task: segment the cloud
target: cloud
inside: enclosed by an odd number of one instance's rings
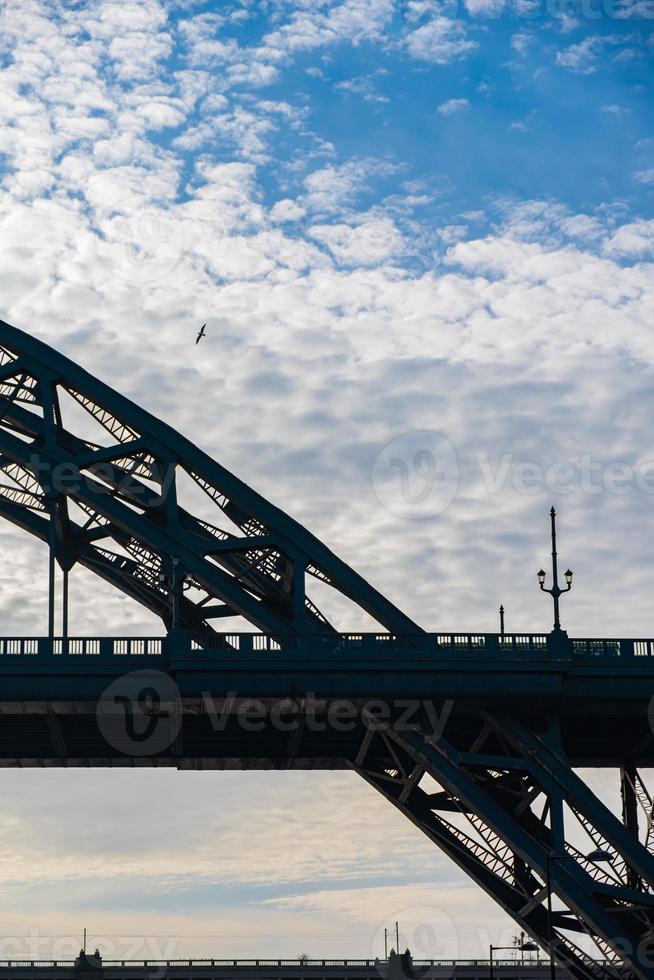
[[[607,46],[617,44],[620,38],[604,35],[592,35],[585,38],[580,42],[572,45],[556,53],[556,64],[568,70],[580,74],[592,74],[598,69],[600,58]]]
[[[346,0],[331,5],[327,11],[315,10],[308,6],[293,11],[287,23],[264,37],[263,45],[268,48],[290,53],[341,43],[349,43],[357,46],[368,41],[379,40],[383,35],[384,27],[393,15],[393,0]]]
[[[613,115],[617,118],[622,118],[630,113],[630,109],[629,108],[614,104],[604,105],[600,107],[601,111],[607,114]]]
[[[563,218],[560,222],[560,226],[563,233],[573,238],[578,238],[592,243],[605,237],[606,229],[599,218],[583,214],[579,214]]]
[[[511,45],[518,54],[523,57],[527,54],[530,46],[534,40],[533,35],[524,32],[520,32],[513,35],[511,39]]]
[[[324,213],[336,212],[349,207],[364,193],[369,190],[373,179],[390,175],[398,170],[398,166],[385,161],[370,159],[356,159],[343,164],[335,164],[313,171],[305,177],[304,184],[306,192],[302,199],[304,204],[308,209]]]
[[[422,61],[433,62],[439,64],[445,64],[462,57],[474,50],[477,46],[476,42],[468,39],[462,22],[441,16],[437,16],[407,35],[406,42],[407,50],[412,57]]]
[[[487,194],[487,174],[480,169],[464,195],[456,175],[436,151],[425,166],[397,134],[415,125],[403,101],[414,87],[426,93],[414,117],[433,124],[435,93],[461,90],[459,58],[496,51],[492,23],[450,18],[436,1],[410,2],[402,25],[387,1],[271,4],[264,24],[249,5],[206,13],[204,4],[89,2],[63,5],[29,0],[2,4],[0,267],[4,317],[44,339],[177,428],[307,526],[427,629],[490,629],[502,600],[513,630],[548,627],[540,592],[522,584],[515,571],[547,556],[547,512],[553,500],[561,506],[561,554],[574,563],[579,583],[564,613],[569,632],[648,632],[650,557],[641,540],[651,512],[651,493],[586,490],[578,478],[569,493],[546,481],[531,495],[514,476],[519,465],[579,467],[587,455],[604,475],[613,463],[646,467],[653,370],[653,222],[621,199],[598,201],[590,193],[532,201]],[[367,955],[385,918],[440,899],[461,923],[460,955],[487,952],[476,925],[483,916],[497,942],[506,923],[428,841],[350,774],[148,774],[147,807],[135,816],[133,800],[143,773],[7,772],[0,876],[6,931],[23,937],[37,920],[54,937],[97,909],[107,930],[183,938],[187,952],[292,955],[307,943],[311,952]],[[450,506],[414,521],[398,516],[374,482],[374,462],[389,443],[415,446],[414,433],[442,432],[455,447],[460,489]],[[0,609],[7,634],[41,634],[46,628],[47,552],[21,532],[2,524],[0,542],[12,561],[0,567]],[[71,618],[76,634],[161,633],[159,621],[77,567],[71,574]],[[561,68],[591,74],[620,44],[591,37],[559,52]],[[352,631],[370,625],[364,613],[332,597],[324,611]],[[621,555],[612,607],[595,601],[606,589],[607,556]],[[513,46],[537,72],[542,66],[538,43],[514,34]],[[489,479],[509,456],[508,476],[495,487]],[[638,184],[650,184],[651,171],[627,165]],[[490,18],[496,5],[476,3],[468,13]],[[484,95],[492,107],[506,94],[496,83]],[[206,319],[208,338],[197,350],[192,340]],[[624,88],[610,98],[630,109]],[[362,65],[352,78],[351,48]],[[169,805],[182,792],[188,806]],[[381,98],[374,88],[386,70]]]
[[[289,199],[284,199],[276,202],[271,209],[270,213],[270,217],[273,222],[287,222],[300,220],[306,213],[305,209],[296,201]]]
[[[643,184],[654,184],[654,168],[642,170],[635,172],[633,176],[636,181]]]
[[[372,79],[367,76],[344,80],[336,83],[334,87],[336,91],[343,92],[347,94],[361,97],[364,101],[383,104],[390,101],[388,96],[381,94],[376,88]]]
[[[634,222],[630,222],[620,227],[605,243],[605,253],[618,257],[635,258],[654,256],[654,220],[642,220]]]
[[[465,0],[465,6],[471,16],[482,17],[500,17],[506,6],[506,0]]]
[[[470,107],[470,103],[468,99],[464,98],[453,98],[441,103],[436,110],[442,115],[447,116],[468,110]]]
[[[402,254],[405,248],[403,237],[393,221],[389,218],[372,216],[361,218],[355,226],[342,223],[334,225],[315,225],[309,228],[309,235],[326,245],[337,260],[343,264],[357,266],[371,266],[378,265]]]
[[[484,904],[483,922],[472,906],[473,892],[471,887],[440,882],[437,887],[427,884],[416,884],[393,886],[361,887],[356,890],[332,889],[268,900],[269,905],[301,915],[311,912],[342,921],[346,927],[352,923],[368,924],[371,928],[370,956],[382,954],[384,944],[383,929],[387,928],[393,949],[396,921],[400,923],[400,949],[410,948],[416,960],[429,959],[446,960],[460,958],[464,949],[472,956],[482,957],[487,950],[488,929],[496,930],[506,929],[507,945],[511,940],[510,929],[489,902]]]

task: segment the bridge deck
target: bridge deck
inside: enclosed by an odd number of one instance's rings
[[[395,722],[415,722],[436,705],[436,720],[447,715],[448,738],[465,745],[484,708],[505,709],[533,720],[554,711],[560,715],[564,747],[574,765],[618,766],[627,757],[644,766],[654,765],[654,739],[650,722],[650,702],[654,693],[654,640],[572,639],[562,647],[545,635],[420,634],[402,637],[383,634],[274,637],[251,633],[192,637],[182,634],[159,638],[0,638],[0,766],[97,766],[166,765],[181,768],[346,768],[356,756],[366,731],[365,710],[382,711]],[[116,725],[125,727],[124,703],[138,703],[143,689],[154,692],[164,714],[174,713],[176,728],[168,741],[140,751],[138,743],[125,746],[124,731],[112,737]],[[106,717],[110,707],[114,712],[107,732]]]
[[[211,633],[195,635],[180,631],[177,635],[153,637],[0,637],[0,657],[86,656],[90,657],[137,656],[222,655],[250,657],[260,654],[299,654],[303,656],[360,657],[399,656],[437,661],[453,657],[482,657],[486,660],[522,659],[526,657],[581,661],[604,659],[643,662],[654,657],[654,638],[558,638],[551,634],[418,633],[403,635],[384,633],[344,633],[332,635],[301,634],[275,635],[256,633]]]
[[[100,969],[77,971],[72,962],[30,962],[24,961],[0,962],[0,980],[133,980],[239,980],[387,980],[410,980],[401,975],[389,977],[386,963],[372,960],[313,960],[301,965],[297,960],[253,960],[236,961],[216,960],[117,962],[105,961]],[[412,975],[418,980],[487,980],[489,973],[489,960],[413,960]],[[544,960],[520,961],[494,958],[493,969],[496,980],[546,980],[550,977],[549,962]],[[569,973],[559,965],[557,975],[563,980],[567,980]]]

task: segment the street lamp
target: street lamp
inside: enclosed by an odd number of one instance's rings
[[[546,572],[542,569],[538,570],[537,577],[539,584],[541,590],[551,595],[554,603],[554,632],[561,632],[559,605],[559,596],[571,590],[572,584],[573,572],[568,568],[564,574],[566,585],[566,589],[560,589],[558,581],[558,567],[556,547],[556,512],[553,506],[550,511],[551,525],[552,555],[552,566],[553,584],[551,589],[545,588]]]
[[[490,953],[489,958],[489,976],[490,980],[494,980],[494,970],[493,953],[497,951],[511,950],[525,952],[533,952],[538,950],[538,946],[532,942],[522,942],[522,943],[509,946],[498,946],[490,945],[489,949]]]

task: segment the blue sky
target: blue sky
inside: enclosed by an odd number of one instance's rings
[[[309,527],[424,627],[435,629],[492,629],[503,601],[509,630],[547,630],[551,614],[533,573],[548,560],[548,507],[560,509],[560,558],[575,569],[575,589],[565,600],[564,623],[575,634],[651,635],[651,511],[654,494],[654,145],[651,0],[594,3],[482,0],[294,0],[216,4],[159,0],[0,1],[0,278],[3,318],[51,343],[177,428]],[[438,923],[439,937],[425,955],[484,955],[489,942],[511,941],[512,925],[416,832],[349,774],[34,773],[5,773],[0,878],[3,929],[24,952],[30,935],[59,956],[58,936],[74,946],[85,923],[118,956],[151,951],[160,954],[367,956],[381,952],[383,928],[399,918],[409,944],[417,944],[421,923]],[[0,565],[0,606],[7,635],[44,632],[46,555],[12,528],[1,527],[0,546],[14,561]],[[144,611],[76,569],[71,576],[72,628],[78,635],[160,632]],[[431,484],[415,462],[429,452],[447,477]],[[328,608],[348,628],[366,625],[357,610]],[[612,775],[598,775],[602,794],[614,801]],[[207,338],[196,348],[196,329],[207,320]]]

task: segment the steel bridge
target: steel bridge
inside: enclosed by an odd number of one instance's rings
[[[351,768],[415,824],[575,978],[620,977],[654,978],[654,834],[651,796],[638,770],[654,766],[651,700],[654,693],[654,640],[569,638],[563,633],[524,635],[427,634],[303,527],[169,427],[48,346],[0,320],[0,514],[49,546],[49,636],[0,639],[0,766],[171,766],[196,769]],[[79,564],[161,617],[164,636],[150,638],[69,637],[68,575]],[[377,633],[343,634],[308,594],[314,581],[351,601],[379,624]],[[614,768],[619,775],[623,811],[617,816],[593,792],[578,767]],[[61,631],[56,635],[55,584],[61,578]],[[255,632],[222,631],[216,627],[230,620]]]
[[[0,980],[118,980],[488,980],[490,968],[489,960],[412,960],[410,972],[390,967],[388,961],[370,960],[288,960],[253,959],[249,960],[179,960],[115,961],[105,959],[100,967],[91,967],[82,971],[74,961],[0,961]],[[520,960],[515,958],[495,960],[493,964],[494,980],[549,980],[549,964],[541,960]],[[560,980],[570,980],[567,970]]]

